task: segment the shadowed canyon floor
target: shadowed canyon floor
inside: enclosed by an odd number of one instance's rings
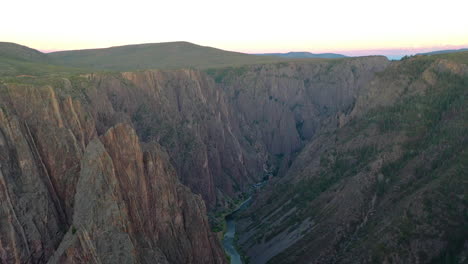
[[[419,56],[392,62],[380,56],[354,58],[275,61],[255,61],[255,57],[210,50],[210,54],[223,53],[222,60],[199,69],[143,70],[133,64],[119,65],[111,59],[114,51],[126,58],[136,48],[142,57],[157,45],[100,51],[83,51],[83,61],[74,60],[75,53],[48,56],[21,46],[1,44],[0,54],[0,263],[228,263],[221,241],[212,230],[222,231],[224,217],[246,194],[253,184],[269,179],[265,187],[253,195],[250,207],[236,214],[234,244],[249,263],[462,263],[468,260],[467,223],[467,132],[468,53]],[[108,69],[92,59],[95,52],[105,52],[109,65],[127,72],[103,72],[73,67],[93,64],[98,69]],[[240,63],[225,67],[233,55]],[[226,235],[231,236],[232,226],[228,226]],[[179,43],[184,48],[181,52],[193,46]]]

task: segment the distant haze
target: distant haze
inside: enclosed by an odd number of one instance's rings
[[[162,1],[84,0],[73,3],[58,0],[26,1],[7,0],[1,3],[4,11],[0,17],[0,41],[14,42],[44,51],[98,48],[130,44],[176,41],[186,41],[227,50],[249,53],[281,53],[293,51],[305,51],[315,53],[338,53],[351,56],[358,55],[381,54],[389,56],[401,56],[409,51],[416,53],[440,49],[454,49],[468,46],[468,20],[465,13],[468,8],[468,0],[447,0],[443,2],[431,0],[399,0],[384,2],[366,0],[348,1],[331,0],[323,1],[271,1],[261,0],[217,1],[211,0],[189,1]]]

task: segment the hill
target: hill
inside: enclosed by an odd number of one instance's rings
[[[257,56],[196,45],[188,42],[169,42],[162,43],[130,45],[98,49],[79,50],[55,52],[47,55],[57,64],[68,66],[89,68],[101,70],[116,70],[121,71],[151,69],[204,68],[210,68],[250,64],[274,62],[282,60],[276,57],[262,56]]]
[[[256,54],[254,55],[267,56],[272,56],[284,58],[334,58],[344,58],[348,56],[346,56],[341,54],[329,53],[322,53],[316,54],[308,52],[290,52],[286,53],[272,53]]]
[[[6,42],[0,42],[0,76],[15,76],[22,75],[27,76],[54,75],[66,73],[71,74],[86,72],[87,70],[70,67],[54,65],[50,57],[46,54],[34,49],[18,44]]]
[[[0,42],[0,59],[10,59],[23,61],[34,62],[47,62],[48,58],[46,54],[31,48],[17,44],[13,43],[5,42]]]

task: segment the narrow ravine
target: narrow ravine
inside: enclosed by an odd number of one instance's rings
[[[237,250],[235,246],[235,231],[236,233],[235,220],[236,214],[249,206],[252,198],[250,197],[244,201],[239,207],[230,214],[225,217],[226,225],[226,232],[223,239],[223,247],[226,252],[230,257],[230,264],[241,264],[243,263],[240,255]]]

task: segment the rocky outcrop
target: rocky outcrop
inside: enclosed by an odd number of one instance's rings
[[[153,252],[155,246],[160,249],[171,263],[221,263],[225,258],[216,238],[210,231],[206,215],[206,209],[203,202],[199,196],[194,196],[187,187],[180,184],[174,171],[164,154],[155,144],[145,145],[146,151],[142,151],[135,131],[127,125],[120,125],[110,129],[101,139],[113,161],[120,188],[122,192],[123,200],[127,203],[128,213],[133,231],[138,243],[137,250],[146,250],[141,255],[149,257],[147,262],[151,262]]]
[[[215,237],[210,231],[203,202],[199,197],[193,196],[187,188],[178,183],[175,173],[157,146],[149,146],[147,151],[142,151],[138,138],[132,128],[127,125],[118,125],[109,130],[100,140],[96,139],[88,145],[81,166],[81,173],[75,198],[76,206],[72,225],[50,263],[94,261],[102,263],[184,263],[224,263],[224,256]]]
[[[2,206],[0,256],[2,262],[12,263],[38,262],[47,260],[56,248],[71,222],[73,213],[75,189],[79,173],[79,166],[84,144],[93,133],[85,128],[75,135],[73,127],[78,122],[83,128],[93,123],[84,121],[80,122],[81,115],[71,115],[75,106],[72,101],[62,101],[60,106],[57,96],[51,87],[47,86],[40,88],[30,85],[1,85],[0,90],[1,96],[0,127],[1,157],[0,162],[2,183],[1,196],[5,199],[1,200]],[[65,116],[71,118],[65,120]]]
[[[130,235],[132,230],[131,223],[127,213],[127,207],[121,196],[113,161],[99,139],[95,139],[86,148],[81,164],[80,177],[77,186],[73,222],[54,255],[48,262],[53,263],[116,263],[136,263],[138,254],[133,253],[137,251]],[[158,258],[165,260],[162,254]]]

